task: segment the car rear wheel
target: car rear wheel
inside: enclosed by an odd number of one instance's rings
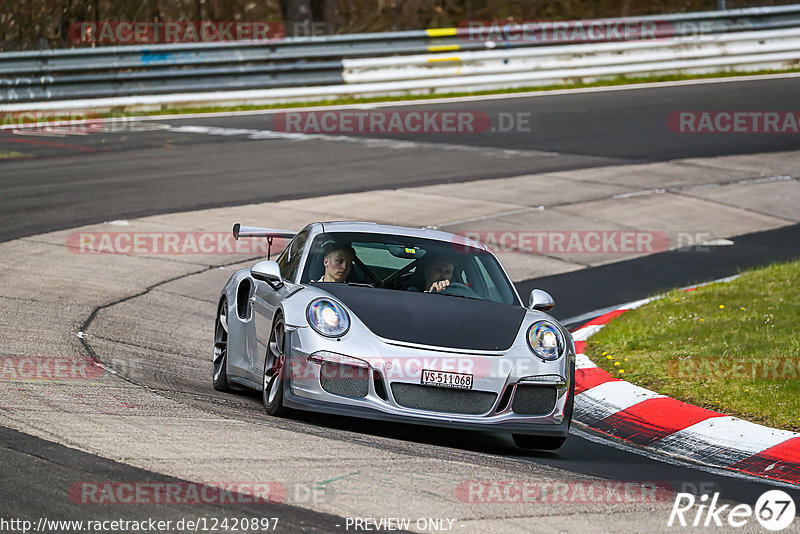
[[[274,322],[266,354],[263,377],[262,398],[267,412],[271,415],[279,417],[289,415],[291,411],[283,406],[283,391],[286,362],[285,351],[285,324],[282,317],[278,316]]]
[[[548,450],[556,450],[562,446],[566,439],[566,436],[562,437],[542,436],[519,434],[512,434],[513,440],[518,447],[529,449]]]
[[[220,301],[218,307],[215,322],[214,334],[213,367],[213,378],[212,382],[215,390],[226,392],[231,390],[227,377],[228,337],[227,300],[224,296]]]

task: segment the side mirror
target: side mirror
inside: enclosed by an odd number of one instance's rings
[[[274,261],[261,261],[253,266],[250,270],[251,276],[255,279],[269,283],[273,288],[277,288],[283,285],[279,265]]]
[[[529,308],[534,310],[543,311],[549,311],[555,306],[555,302],[552,296],[543,290],[537,289],[533,289],[530,295],[529,302]]]

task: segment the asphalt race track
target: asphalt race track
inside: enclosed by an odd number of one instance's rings
[[[666,127],[668,115],[677,110],[750,109],[755,99],[775,110],[793,109],[800,86],[798,78],[658,88],[425,105],[430,110],[483,111],[496,120],[499,114],[530,113],[532,131],[486,132],[479,134],[429,134],[421,144],[368,146],[362,143],[333,143],[311,139],[304,140],[270,139],[266,150],[263,141],[232,133],[236,129],[259,131],[270,130],[272,115],[260,115],[151,121],[158,124],[228,129],[210,134],[161,130],[112,133],[55,137],[18,136],[0,130],[0,150],[16,151],[31,159],[3,160],[0,202],[0,240],[115,219],[236,204],[435,183],[448,183],[608,165],[723,155],[761,153],[797,149],[796,135],[757,135],[674,134]],[[415,137],[369,134],[369,138],[397,139],[414,142]],[[507,150],[521,151],[509,157]]]
[[[185,517],[192,517],[234,515],[243,518],[280,517],[281,531],[296,532],[326,532],[341,519],[296,507],[268,503],[250,504],[186,504],[181,506],[163,504],[145,513],[134,504],[122,508],[78,505],[68,498],[75,480],[86,479],[155,484],[180,483],[176,479],[136,468],[39,439],[0,426],[0,446],[3,456],[3,484],[0,488],[4,516],[27,519],[43,517],[53,519],[68,517],[73,520],[113,521],[122,518],[132,521],[146,521],[153,516],[159,520],[176,522]]]
[[[643,298],[677,287],[684,287],[733,275],[742,270],[780,261],[789,261],[797,258],[799,253],[797,244],[800,240],[800,224],[736,237],[732,246],[720,247],[693,247],[651,255],[623,262],[618,262],[579,271],[524,281],[516,284],[521,295],[529,294],[536,287],[546,288],[559,298],[553,315],[563,322],[591,311],[600,310]]]
[[[676,135],[666,128],[666,117],[675,110],[752,109],[754,99],[775,110],[794,109],[800,89],[800,77],[614,91],[413,105],[444,110],[480,110],[490,115],[532,113],[533,130],[426,136],[423,143],[415,136],[369,134],[346,140],[253,137],[253,133],[271,130],[271,114],[144,120],[136,131],[48,137],[0,132],[0,152],[13,150],[23,155],[0,162],[0,242],[111,220],[251,203],[430,184],[451,184],[537,173],[692,158],[779,152],[798,149],[797,135]],[[447,460],[455,458],[483,466],[500,466],[524,473],[553,468],[573,474],[622,481],[662,481],[678,491],[697,492],[719,491],[727,500],[752,503],[773,484],[643,455],[579,428],[557,453],[520,452],[506,436],[460,432],[315,416],[308,421],[272,420],[270,426],[366,447],[413,457]],[[732,237],[733,245],[675,250],[517,283],[521,295],[541,286],[557,297],[556,317],[563,320],[647,296],[662,290],[732,275],[744,268],[800,257],[800,224]],[[67,497],[72,480],[126,480],[166,482],[174,478],[93,455],[0,426],[0,476],[4,517],[136,518],[138,509],[81,506]],[[265,418],[259,396],[232,396],[226,401],[198,394],[194,381],[171,380],[168,388],[145,373],[133,371],[126,377],[134,385],[161,390],[164,397],[234,420],[258,421]],[[344,518],[285,504],[271,504],[262,509],[237,504],[224,512],[256,517],[280,516],[282,531],[323,532],[342,529]],[[197,505],[186,509],[172,506],[147,510],[161,519],[221,514],[219,506]],[[783,488],[800,504],[800,490]]]

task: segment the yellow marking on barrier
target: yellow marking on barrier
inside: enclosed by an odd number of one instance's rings
[[[459,56],[450,56],[446,57],[428,58],[427,62],[444,62],[457,61],[461,61]]]
[[[429,37],[435,37],[456,36],[456,28],[438,28],[436,29],[427,29],[426,31]]]
[[[443,45],[429,46],[428,49],[429,52],[434,52],[453,51],[460,50],[460,45],[455,44],[453,45]]]

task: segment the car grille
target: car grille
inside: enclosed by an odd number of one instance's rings
[[[366,397],[369,391],[369,387],[370,371],[363,367],[341,364],[333,362],[324,362],[321,367],[320,374],[320,382],[321,386],[326,392],[337,395],[346,397],[357,398]]]
[[[532,385],[518,385],[515,392],[512,405],[512,409],[515,413],[529,415],[546,415],[552,412],[555,407],[556,401],[556,390],[555,386]]]
[[[410,408],[437,412],[471,414],[482,414],[488,412],[493,406],[497,397],[496,393],[489,392],[436,387],[402,383],[392,383],[391,388],[394,398],[398,405]]]

